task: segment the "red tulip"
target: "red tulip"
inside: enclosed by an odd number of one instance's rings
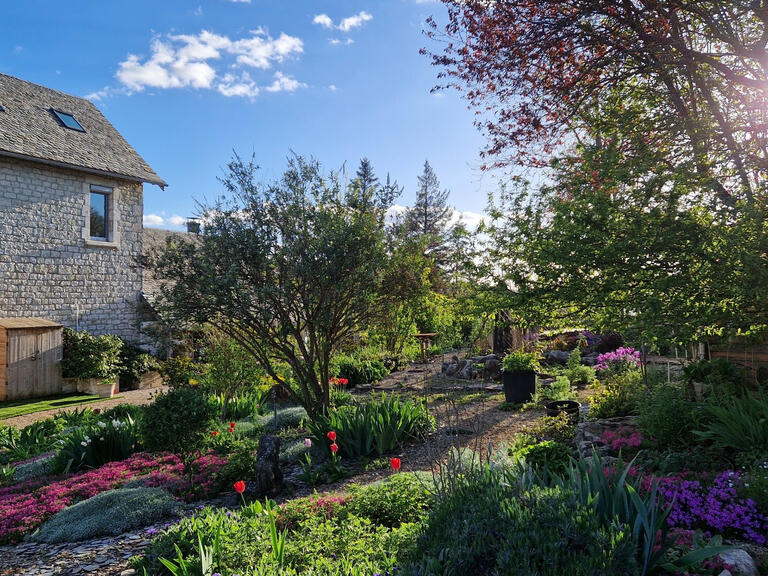
[[[399,471],[401,467],[401,459],[397,458],[391,458],[390,460],[390,464],[392,468],[396,471]]]
[[[335,431],[329,431],[327,434],[327,438],[333,442],[336,440],[337,436]]]
[[[336,443],[332,443],[330,446],[330,448],[331,452],[335,454],[338,450],[338,446]]]
[[[241,494],[245,491],[246,487],[245,482],[241,480],[234,483],[234,487],[235,491],[239,494]]]
[[[214,437],[218,435],[218,430],[213,430],[210,435]]]
[[[236,422],[231,422],[229,423],[230,427],[230,428],[234,428],[236,424]]]

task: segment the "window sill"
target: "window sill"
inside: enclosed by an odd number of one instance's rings
[[[119,244],[114,242],[106,241],[102,241],[90,239],[84,239],[85,245],[87,246],[94,247],[111,248],[115,249],[119,248]]]

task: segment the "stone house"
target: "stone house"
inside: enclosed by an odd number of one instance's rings
[[[89,101],[9,76],[0,74],[0,317],[39,317],[97,334],[110,333],[129,341],[139,341],[139,307],[142,288],[142,272],[138,263],[143,243],[143,183],[151,183],[163,188],[166,184],[125,140],[95,106]]]

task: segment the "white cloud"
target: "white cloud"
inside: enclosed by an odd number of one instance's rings
[[[187,219],[179,215],[175,215],[166,218],[162,215],[154,214],[147,214],[143,216],[143,226],[151,228],[183,228],[187,220]],[[165,214],[165,212],[161,212],[161,214]]]
[[[245,3],[250,4],[251,2],[251,0],[229,0],[230,2],[235,3]]]
[[[247,72],[243,72],[239,77],[229,73],[224,75],[223,79],[217,84],[217,90],[223,95],[229,97],[235,96],[246,97],[252,99],[256,97],[260,90]]]
[[[332,84],[330,85],[329,86],[329,90],[332,90],[330,91],[335,92],[337,89],[336,85]]]
[[[364,23],[369,21],[373,19],[373,17],[369,12],[362,11],[356,15],[349,17],[343,19],[338,26],[338,29],[344,32],[348,32],[354,28],[361,27]]]
[[[162,226],[164,222],[164,218],[156,214],[147,214],[143,216],[143,225],[147,227],[158,227]]]
[[[143,58],[135,54],[129,54],[126,59],[118,64],[117,79],[129,92],[138,92],[148,88],[177,88],[214,89],[227,96],[242,96],[253,98],[260,90],[245,70],[239,74],[228,72],[221,76],[219,70],[226,66],[229,59],[229,68],[244,67],[265,70],[303,52],[303,43],[301,39],[284,33],[273,39],[263,28],[250,31],[250,36],[234,39],[205,30],[196,35],[169,35],[154,38],[151,43],[149,56]],[[95,100],[107,94],[94,93]],[[268,87],[268,91],[281,91],[285,89],[269,90],[274,84]],[[294,80],[296,87],[304,86]]]
[[[459,211],[454,208],[448,221],[449,226],[454,225],[460,221],[471,231],[476,229],[484,217],[483,214],[470,211]],[[407,212],[408,207],[402,205],[394,204],[386,211],[386,222],[393,223]]]
[[[198,5],[198,6],[193,12],[194,15],[197,16],[202,16],[203,14],[203,10],[202,5]]]
[[[266,87],[266,90],[270,92],[292,92],[301,87],[306,87],[306,84],[301,83],[294,79],[293,77],[287,76],[278,71],[275,74],[275,79],[272,84]]]
[[[354,40],[350,38],[342,39],[334,38],[329,39],[329,41],[330,45],[340,45],[338,44],[350,45],[354,43]]]
[[[331,18],[326,14],[319,14],[314,16],[313,23],[316,24],[321,25],[321,26],[329,29],[333,28],[333,22]]]
[[[326,14],[317,14],[313,19],[313,23],[328,29],[336,29],[346,33],[350,32],[353,29],[361,27],[367,22],[373,19],[373,16],[369,13],[365,11],[358,12],[358,14],[344,18],[340,21],[338,25],[334,25],[333,20]]]

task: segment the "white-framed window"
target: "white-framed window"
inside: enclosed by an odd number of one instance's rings
[[[101,183],[91,181],[85,183],[84,190],[86,198],[84,205],[84,216],[83,237],[86,245],[93,246],[119,247],[119,233],[118,229],[119,217],[119,204],[117,191],[114,187]]]

